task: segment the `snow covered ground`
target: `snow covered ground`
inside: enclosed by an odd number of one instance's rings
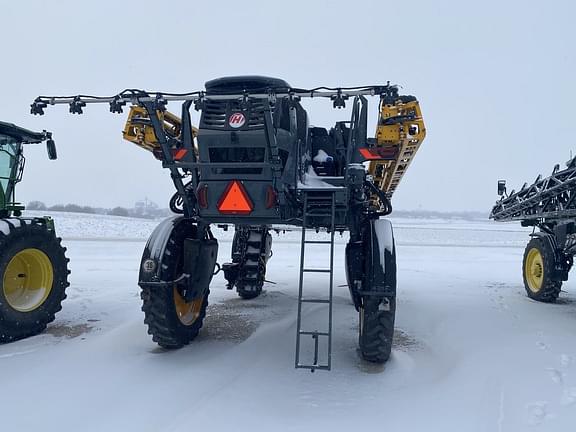
[[[334,323],[333,371],[313,373],[293,369],[299,256],[297,232],[274,238],[274,256],[270,262],[265,295],[251,301],[240,301],[233,292],[227,291],[221,274],[212,281],[209,314],[199,338],[186,348],[169,352],[158,348],[146,333],[136,281],[140,257],[145,240],[157,222],[115,217],[55,214],[58,232],[64,237],[71,263],[71,286],[62,311],[45,334],[0,347],[0,414],[2,431],[229,431],[381,430],[386,431],[571,431],[576,423],[576,290],[569,280],[558,304],[549,305],[533,302],[525,296],[519,268],[528,232],[517,225],[497,225],[486,221],[393,219],[399,259],[399,296],[395,346],[391,362],[381,367],[360,361],[356,352],[357,318],[348,296],[343,265],[344,238],[338,239]],[[228,261],[231,233],[215,232],[221,240],[219,262]],[[321,274],[307,286],[319,295],[325,288]],[[309,258],[320,267],[324,262],[321,250]],[[307,315],[311,320],[318,308]]]

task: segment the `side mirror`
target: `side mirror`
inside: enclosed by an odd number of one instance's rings
[[[498,183],[498,195],[501,196],[505,194],[506,192],[506,181],[504,180],[499,180]]]
[[[56,160],[57,158],[57,152],[54,140],[50,138],[46,141],[48,157],[50,160]]]

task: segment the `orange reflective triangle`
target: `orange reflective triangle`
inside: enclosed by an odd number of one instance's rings
[[[238,180],[234,180],[229,183],[218,204],[218,209],[221,213],[242,214],[249,214],[253,209],[253,205],[249,197],[242,184]]]

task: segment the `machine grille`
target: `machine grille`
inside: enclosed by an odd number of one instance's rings
[[[241,112],[245,115],[247,120],[246,125],[243,129],[258,129],[264,127],[264,117],[265,101],[251,100],[247,109],[243,109],[240,102],[235,100],[223,101],[215,101],[207,100],[202,113],[201,123],[201,127],[213,129],[226,129],[230,128],[227,121],[230,115],[236,112]]]

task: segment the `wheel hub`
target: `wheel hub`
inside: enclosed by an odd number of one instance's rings
[[[543,258],[541,253],[538,249],[534,248],[528,252],[526,261],[525,270],[525,275],[526,279],[529,289],[533,292],[539,292],[542,288],[544,276],[544,265]]]
[[[14,309],[20,312],[28,312],[36,309],[41,306],[48,297],[51,292],[54,278],[53,267],[51,262],[47,255],[41,250],[33,248],[28,248],[21,251],[14,255],[6,267],[3,277],[3,294],[8,304]]]
[[[181,323],[187,326],[191,325],[197,320],[200,315],[204,299],[202,298],[187,303],[176,287],[174,287],[174,300],[176,313]]]

